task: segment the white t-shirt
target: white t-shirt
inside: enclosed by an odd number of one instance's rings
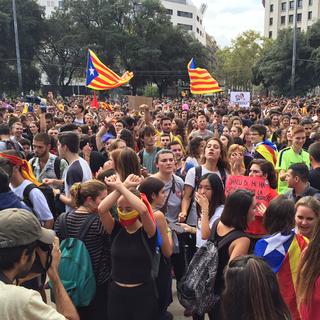
[[[43,193],[39,189],[35,188],[30,191],[29,196],[30,201],[33,205],[33,210],[32,210],[34,213],[38,218],[40,222],[48,221],[53,219],[53,216],[51,212],[46,199]],[[24,180],[18,187],[13,187],[11,184],[11,188],[14,193],[22,200],[23,200],[23,193],[25,189],[28,185],[32,184],[32,182],[28,180]]]
[[[187,222],[189,225],[195,226],[197,225],[197,221],[196,204],[195,199],[192,204],[192,208],[191,209],[188,217]],[[196,168],[194,167],[195,168],[191,168],[187,173],[185,180],[185,185],[188,185],[191,186],[194,190],[195,186],[195,172]],[[209,173],[216,173],[221,179],[220,171],[212,172],[208,170],[203,166],[201,166],[202,168],[201,177]]]
[[[201,231],[201,219],[198,219],[196,234],[196,247],[198,248],[205,244],[207,240],[203,240],[202,238]],[[212,228],[212,226],[215,221],[220,218],[224,208],[224,205],[222,205],[217,208],[216,208],[215,212],[211,218],[210,217],[209,224],[211,230]]]
[[[84,159],[80,157],[79,159],[70,164],[67,170],[65,180],[65,192],[66,196],[70,197],[70,189],[74,183],[80,182],[81,183],[92,179],[92,173],[89,165]],[[66,208],[66,212],[68,212],[73,211],[71,207],[67,205]]]
[[[55,310],[54,308],[43,302],[41,297],[39,293],[33,290],[22,287],[4,283],[0,281],[0,320],[7,320],[19,319],[28,320],[65,320],[66,318]]]

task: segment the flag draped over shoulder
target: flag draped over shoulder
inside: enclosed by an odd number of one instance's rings
[[[221,92],[222,90],[219,85],[218,83],[210,74],[206,69],[198,68],[196,66],[194,59],[192,58],[188,64],[188,70],[190,81],[190,90],[192,94],[204,94]]]
[[[254,254],[263,258],[277,275],[279,285],[282,296],[288,307],[292,315],[292,319],[296,320],[300,319],[296,301],[296,284],[299,260],[302,252],[306,247],[308,243],[308,240],[302,236],[293,231],[289,234],[278,233],[260,240],[257,243],[254,250]]]
[[[277,156],[278,154],[276,146],[274,144],[267,140],[264,141],[256,146],[255,151],[256,152],[260,154],[263,158],[270,162],[275,166],[277,161]]]
[[[120,77],[114,72],[103,64],[92,50],[89,49],[88,54],[88,60],[86,76],[86,86],[91,89],[98,90],[106,90],[116,88],[125,84],[133,77],[133,73],[127,71]]]

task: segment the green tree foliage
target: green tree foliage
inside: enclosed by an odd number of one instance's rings
[[[34,62],[34,58],[41,42],[45,35],[44,20],[44,11],[32,0],[16,0],[17,24],[18,24],[20,51],[22,69],[23,89],[26,90],[39,86],[39,73]],[[18,92],[18,83],[16,61],[16,53],[13,21],[12,0],[1,0],[0,11],[0,28],[1,32],[0,37],[0,92]]]
[[[276,95],[290,95],[291,91],[291,78],[292,56],[292,51],[293,35],[292,30],[284,30],[279,33],[277,40],[265,51],[263,56],[257,61],[253,68],[253,83],[257,85],[261,84],[266,88],[273,91]],[[320,24],[316,23],[312,27],[309,32],[305,33],[297,31],[297,49],[296,72],[294,88],[295,88],[294,95],[303,95],[320,83],[319,70],[320,72]]]
[[[217,74],[219,78],[224,80],[226,87],[230,89],[246,90],[250,90],[252,86],[252,66],[261,56],[268,45],[270,45],[270,40],[262,37],[258,32],[250,30],[243,33],[234,40],[232,42],[231,46],[218,50],[217,55]]]

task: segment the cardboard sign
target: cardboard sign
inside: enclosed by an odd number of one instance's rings
[[[128,105],[129,109],[131,109],[138,110],[140,105],[144,104],[148,105],[150,110],[153,110],[153,99],[152,97],[138,96],[127,96],[128,98]]]
[[[227,180],[225,190],[226,196],[238,189],[243,189],[251,191],[255,194],[257,203],[262,203],[267,206],[274,196],[275,191],[270,187],[265,178],[261,177],[237,176],[229,176]]]
[[[234,105],[234,104],[238,104],[240,107],[245,108],[249,108],[250,106],[250,92],[233,92],[233,90],[230,94],[230,103]]]

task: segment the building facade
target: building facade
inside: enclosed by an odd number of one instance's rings
[[[163,0],[161,1],[166,10],[167,14],[169,15],[173,24],[180,26],[191,33],[204,45],[206,45],[206,33],[203,24],[203,15],[205,11],[206,7],[203,5],[199,10],[190,0]]]
[[[45,8],[45,13],[46,17],[50,16],[53,11],[57,8],[62,8],[63,4],[63,0],[37,0],[37,3],[41,6]]]
[[[294,24],[295,2],[297,6],[297,28],[302,31],[307,31],[308,27],[309,27],[319,19],[320,15],[320,0],[263,0],[262,2],[265,8],[264,31],[265,37],[276,39],[278,35],[279,30],[287,28],[293,27]]]

